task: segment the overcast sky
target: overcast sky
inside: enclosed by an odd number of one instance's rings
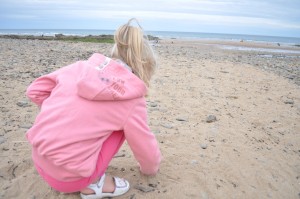
[[[0,29],[108,29],[113,30],[120,25],[125,23],[129,18],[134,17],[138,18],[145,30],[177,31],[192,32],[224,33],[243,34],[267,35],[300,37],[300,0],[159,0],[53,0],[0,0]]]

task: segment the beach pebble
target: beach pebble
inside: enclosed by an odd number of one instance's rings
[[[283,102],[286,104],[294,104],[294,101],[292,99],[288,99]]]
[[[200,144],[200,145],[202,149],[206,149],[207,148],[207,144]]]
[[[161,126],[169,129],[172,129],[174,127],[170,124],[161,124]]]
[[[216,116],[212,115],[210,115],[206,118],[206,122],[209,123],[215,122],[217,120]]]
[[[230,73],[227,71],[219,71],[222,73]]]
[[[136,185],[135,187],[134,185],[134,188],[143,192],[149,192],[154,191],[154,188],[152,187],[146,186],[148,187],[140,185]]]
[[[193,160],[192,159],[191,164],[196,165],[194,164],[198,164],[198,161],[197,160]]]
[[[30,129],[32,125],[28,124],[22,124],[24,125],[20,125],[19,128]]]
[[[201,195],[201,199],[209,199],[208,194],[206,192],[202,192]]]
[[[187,119],[182,117],[179,117],[175,119],[178,121],[187,121]]]
[[[151,187],[156,188],[157,186],[157,184],[149,183],[148,186]]]
[[[157,134],[161,133],[160,130],[157,129],[152,131],[154,134]]]
[[[26,101],[20,101],[16,103],[18,104],[17,105],[20,107],[27,107],[32,106]]]
[[[0,138],[0,144],[4,143],[6,141],[4,137],[2,135]]]
[[[149,106],[150,104],[150,107],[157,107],[157,103],[153,102],[150,102]]]
[[[33,78],[37,78],[43,75],[44,74],[38,73],[31,73],[31,75]]]

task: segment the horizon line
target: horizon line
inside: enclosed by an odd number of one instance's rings
[[[177,33],[190,33],[209,34],[218,34],[237,35],[253,36],[272,37],[281,37],[292,38],[296,38],[300,39],[300,37],[292,36],[273,35],[261,35],[257,34],[241,33],[229,33],[211,32],[205,32],[187,31],[183,31],[165,30],[144,30],[144,32],[164,32]],[[89,29],[71,28],[66,29],[60,28],[0,28],[0,30],[85,30],[104,31],[116,31],[113,29]],[[1,34],[0,32],[1,36],[5,34]]]

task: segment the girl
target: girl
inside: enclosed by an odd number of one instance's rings
[[[153,175],[157,173],[161,159],[161,155],[156,138],[150,131],[147,122],[147,114],[145,97],[156,63],[153,52],[138,23],[139,28],[129,25],[135,19],[131,19],[127,24],[121,26],[116,32],[114,38],[115,42],[111,58],[95,53],[87,61],[80,61],[38,78],[29,86],[26,93],[30,100],[40,107],[40,111],[32,128],[25,134],[32,147],[32,157],[37,171],[50,186],[59,191],[67,193],[81,191],[82,199],[93,199],[118,196],[127,192],[130,188],[128,181],[120,178],[105,176],[105,172],[111,160],[118,151],[125,139],[128,143],[137,161],[141,172],[147,175]]]

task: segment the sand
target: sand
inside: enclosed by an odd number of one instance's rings
[[[225,198],[300,198],[300,80],[300,48],[269,43],[210,41],[191,41],[163,40],[154,46],[160,63],[153,80],[147,101],[150,128],[156,135],[164,158],[159,173],[154,177],[148,177],[140,174],[135,160],[127,144],[123,146],[111,163],[107,173],[125,178],[131,183],[131,189],[127,194],[119,198],[137,199],[170,198],[193,198],[202,199]],[[78,60],[87,59],[94,51],[109,55],[111,44],[77,43],[50,41],[0,39],[1,94],[0,119],[1,126],[0,137],[0,198],[35,199],[75,199],[80,198],[78,193],[62,194],[52,189],[39,177],[32,164],[30,147],[25,138],[25,133],[31,126],[38,111],[37,107],[26,99],[25,92],[28,85],[37,77]],[[276,52],[247,50],[223,49],[224,45],[280,50]]]

